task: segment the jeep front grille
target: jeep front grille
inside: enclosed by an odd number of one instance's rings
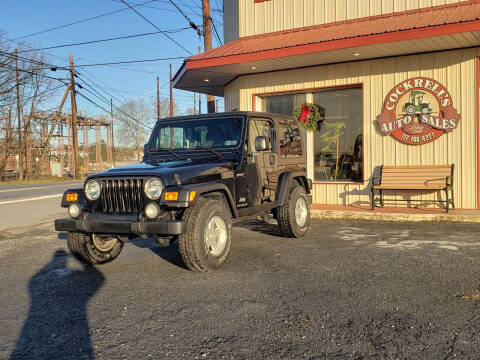
[[[103,212],[110,214],[138,214],[144,210],[142,191],[143,192],[143,179],[107,179],[101,181],[102,193],[101,197],[103,208]]]

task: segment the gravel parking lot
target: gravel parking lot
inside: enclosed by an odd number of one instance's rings
[[[159,358],[184,359],[334,359],[420,358],[424,359],[479,358],[480,340],[480,225],[421,223],[414,224],[330,221],[315,221],[307,237],[300,239],[280,238],[273,224],[256,222],[235,228],[232,255],[224,269],[213,273],[199,274],[185,270],[175,246],[160,248],[150,239],[138,239],[127,244],[119,258],[111,264],[95,267],[84,267],[68,255],[64,234],[54,233],[52,221],[34,227],[9,230],[0,236],[0,358],[90,359]]]

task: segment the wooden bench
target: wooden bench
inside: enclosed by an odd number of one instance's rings
[[[380,199],[380,205],[384,207],[383,192],[392,190],[403,191],[445,191],[446,200],[436,200],[446,204],[446,212],[448,212],[450,203],[455,209],[453,184],[454,168],[454,164],[450,165],[436,165],[414,166],[381,166],[380,176],[373,177],[373,181],[371,190],[372,196],[371,202],[372,210],[375,208],[375,191],[379,191]],[[402,200],[406,202],[411,200]]]

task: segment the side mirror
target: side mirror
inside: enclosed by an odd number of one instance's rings
[[[255,150],[258,152],[267,150],[267,141],[265,137],[263,136],[257,136],[255,139]]]
[[[143,149],[144,155],[147,151],[148,153],[148,143],[145,143],[143,147]]]

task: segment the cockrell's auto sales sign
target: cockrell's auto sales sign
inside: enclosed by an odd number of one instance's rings
[[[440,83],[433,79],[422,77],[416,77],[404,81],[396,85],[389,93],[386,98],[383,106],[382,113],[377,119],[380,132],[386,135],[391,135],[398,140],[406,144],[419,145],[434,141],[444,133],[454,130],[457,126],[460,119],[460,115],[453,107],[453,102],[451,96],[446,88]]]

